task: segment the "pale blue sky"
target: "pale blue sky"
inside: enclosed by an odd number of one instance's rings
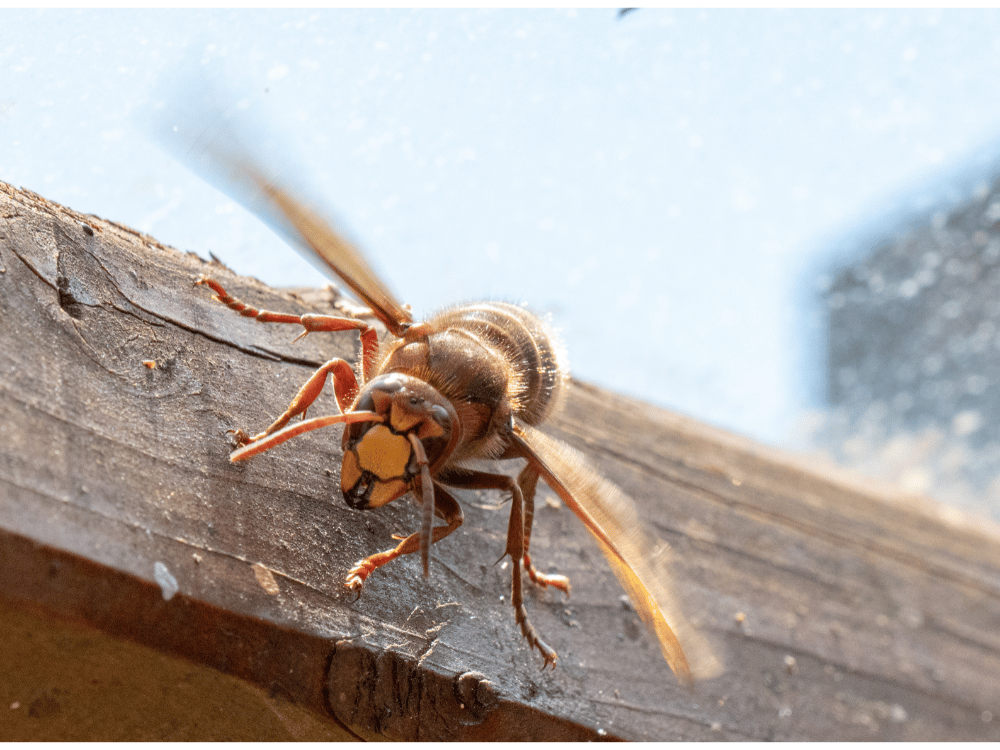
[[[996,159],[1000,120],[1000,13],[993,11],[642,10],[618,19],[614,11],[353,11],[20,11],[0,10],[0,178],[81,210],[131,225],[183,250],[214,253],[234,269],[277,285],[320,284],[321,278],[252,217],[158,149],[149,137],[150,118],[171,116],[163,101],[184,96],[183,82],[203,78],[220,90],[220,109],[242,104],[281,146],[266,158],[290,163],[288,179],[326,202],[419,316],[449,303],[487,297],[505,298],[551,314],[566,342],[574,375],[766,440],[783,442],[818,382],[815,313],[807,304],[819,273],[844,238],[888,228],[903,215],[969,189]]]

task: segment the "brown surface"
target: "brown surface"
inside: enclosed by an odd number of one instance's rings
[[[336,741],[356,738],[333,721],[294,704],[280,695],[269,695],[265,689],[207,667],[105,634],[94,628],[27,611],[0,601],[0,631],[3,635],[4,677],[0,682],[0,741],[24,740],[45,741]]]
[[[667,412],[577,384],[552,432],[589,454],[598,469],[634,497],[653,530],[676,548],[676,577],[695,619],[725,654],[726,673],[689,693],[678,686],[649,635],[642,629],[587,532],[565,508],[542,500],[532,544],[539,567],[567,574],[575,586],[569,602],[553,592],[528,593],[528,610],[541,633],[561,655],[558,669],[541,674],[539,658],[521,640],[508,605],[508,571],[493,564],[505,546],[506,509],[494,495],[462,494],[467,524],[434,549],[430,579],[418,575],[418,560],[400,560],[373,575],[358,603],[340,586],[352,563],[418,526],[416,509],[404,502],[369,512],[352,511],[338,497],[338,431],[318,431],[241,465],[228,464],[227,428],[260,429],[282,410],[313,368],[330,356],[356,356],[352,336],[312,336],[292,346],[296,330],[239,319],[191,282],[206,269],[257,307],[304,312],[304,303],[118,226],[72,212],[0,184],[0,499],[0,597],[67,617],[240,678],[319,716],[333,714],[359,735],[402,738],[857,739],[1000,739],[1000,539],[994,527],[950,521],[931,504],[886,496]],[[177,581],[180,592],[166,601],[153,576],[159,561]],[[311,416],[336,409],[329,393],[310,411]],[[186,729],[174,737],[214,738]]]

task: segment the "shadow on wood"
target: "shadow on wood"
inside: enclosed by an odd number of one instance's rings
[[[312,310],[302,296],[278,292],[121,226],[75,212],[0,183],[0,564],[0,596],[19,607],[52,613],[240,678],[357,736],[408,739],[593,739],[1000,740],[1000,534],[986,522],[964,522],[927,501],[893,495],[647,405],[575,383],[565,411],[547,430],[586,453],[597,469],[634,498],[651,529],[674,547],[676,580],[696,624],[720,648],[726,673],[687,692],[677,683],[583,526],[548,493],[541,494],[532,544],[536,564],[571,577],[574,597],[528,588],[528,607],[536,627],[561,655],[557,670],[546,673],[521,638],[508,604],[509,567],[493,564],[504,550],[508,509],[496,495],[464,493],[466,524],[433,550],[430,579],[421,577],[417,559],[401,559],[374,574],[357,602],[341,584],[351,565],[419,525],[416,508],[404,502],[365,512],[348,509],[339,495],[339,430],[316,431],[244,464],[230,465],[227,429],[261,430],[282,410],[314,368],[332,356],[356,359],[356,337],[312,335],[292,346],[297,330],[239,318],[192,284],[206,270],[256,307],[293,312]],[[332,392],[313,405],[310,416],[337,411]]]

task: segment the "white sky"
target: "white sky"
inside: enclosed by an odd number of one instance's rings
[[[988,178],[1000,131],[1000,13],[993,11],[643,10],[618,18],[613,10],[388,11],[0,11],[0,179],[76,208],[133,226],[181,249],[215,254],[236,270],[276,285],[321,284],[322,279],[256,220],[153,145],[150,122],[171,116],[165,101],[183,101],[189,82],[204,80],[219,90],[222,110],[241,101],[279,147],[265,158],[290,164],[287,178],[326,202],[419,316],[449,303],[491,297],[508,299],[552,315],[566,342],[574,375],[766,440],[780,442],[817,388],[823,350],[815,310],[809,306],[820,273],[844,238],[888,228],[899,217],[966,187],[955,175]]]

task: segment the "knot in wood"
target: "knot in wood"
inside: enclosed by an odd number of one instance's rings
[[[455,694],[463,708],[470,711],[474,715],[479,716],[490,711],[498,705],[499,699],[494,686],[482,673],[471,671],[459,675],[455,681]]]

